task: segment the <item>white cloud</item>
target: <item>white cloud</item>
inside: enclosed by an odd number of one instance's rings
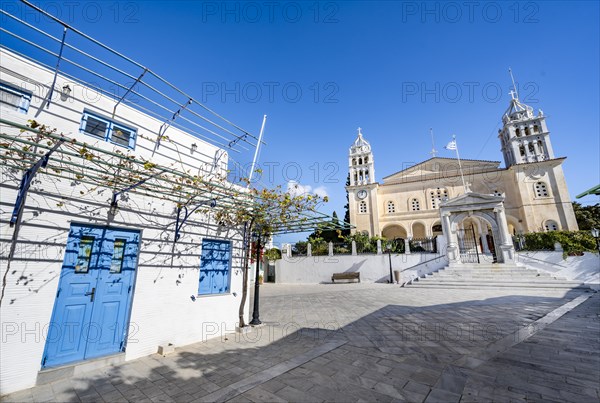
[[[316,188],[313,190],[313,193],[321,197],[328,197],[328,195],[327,190],[325,186],[321,186]]]
[[[313,189],[310,185],[303,185],[294,180],[290,180],[287,184],[287,192],[294,196],[298,196],[300,195],[312,193],[321,197],[325,197],[328,196],[326,187],[324,186],[317,187]]]

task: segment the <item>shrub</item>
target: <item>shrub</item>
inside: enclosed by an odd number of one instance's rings
[[[524,234],[525,244],[525,250],[535,251],[536,250],[554,250],[554,244],[558,242],[563,247],[563,257],[566,258],[567,256],[580,255],[584,252],[592,252],[597,253],[596,241],[592,236],[589,231],[550,231],[548,232],[530,233]]]

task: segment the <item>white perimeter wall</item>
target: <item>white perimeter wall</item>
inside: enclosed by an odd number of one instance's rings
[[[345,255],[284,258],[276,261],[275,268],[276,272],[275,283],[304,283],[308,284],[323,283],[331,283],[332,273],[360,272],[360,282],[388,282],[390,274],[389,254],[371,255],[364,255]],[[401,284],[405,283],[423,275],[427,274],[445,267],[448,263],[445,254],[391,254],[392,271],[401,270]]]
[[[600,256],[595,253],[584,252],[584,256],[568,256],[565,260],[561,251],[524,251],[517,254],[518,263],[524,264],[531,268],[550,273],[556,276],[572,280],[580,281],[585,284],[596,290],[600,290]]]

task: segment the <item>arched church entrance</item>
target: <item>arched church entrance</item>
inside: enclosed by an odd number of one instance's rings
[[[440,208],[443,230],[447,243],[448,258],[451,264],[481,263],[481,256],[489,256],[494,263],[514,263],[514,249],[508,227],[503,205],[503,197],[470,192],[442,203]]]
[[[486,219],[481,216],[471,215],[458,224],[457,233],[459,251],[461,263],[480,263],[484,262],[497,263],[496,248],[496,237],[492,228],[492,224]]]

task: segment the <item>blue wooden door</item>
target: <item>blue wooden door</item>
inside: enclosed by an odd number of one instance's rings
[[[229,293],[230,278],[231,244],[229,241],[205,239],[202,242],[202,248],[200,268],[199,295],[213,294]]]
[[[139,232],[133,231],[72,225],[70,231],[58,290],[48,334],[42,366],[49,367],[115,353],[123,350],[127,331],[129,312],[132,296],[132,291],[139,247]]]

